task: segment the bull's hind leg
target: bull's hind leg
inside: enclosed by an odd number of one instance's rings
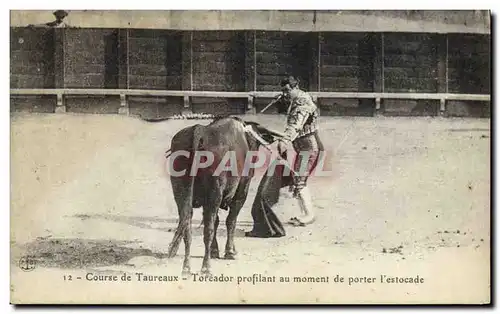
[[[219,205],[215,206],[204,206],[203,210],[204,232],[204,239],[205,251],[204,258],[202,263],[201,274],[210,274],[211,270],[210,264],[212,245],[214,239],[215,229],[215,222],[218,215],[218,211]]]
[[[212,247],[214,239],[215,231],[215,225],[218,215],[218,211],[220,207],[222,200],[222,193],[223,189],[217,177],[210,177],[205,183],[211,188],[206,190],[205,201],[206,201],[203,207],[204,239],[205,251],[204,258],[202,264],[201,272],[204,274],[210,274],[210,263]]]
[[[219,259],[220,257],[219,249],[218,245],[217,236],[217,231],[219,224],[219,216],[217,212],[214,227],[214,233],[213,240],[211,246],[211,252],[210,254],[211,258],[215,258]]]
[[[185,254],[183,263],[182,276],[183,278],[187,278],[191,275],[190,258],[190,252],[192,237],[192,219],[193,213],[192,211],[188,214],[189,216],[188,221],[188,225],[184,233],[184,237],[183,238],[185,246]]]

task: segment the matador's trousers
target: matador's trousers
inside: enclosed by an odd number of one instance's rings
[[[319,162],[320,153],[324,151],[324,147],[321,141],[317,131],[314,132],[296,139],[292,143],[297,155],[294,164],[294,171],[300,175],[294,177],[294,182],[293,193],[295,197],[307,184],[307,181]],[[301,154],[301,152],[306,152],[305,154]]]

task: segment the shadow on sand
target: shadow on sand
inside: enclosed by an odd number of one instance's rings
[[[82,214],[73,216],[82,220],[93,219],[99,219],[106,220],[118,223],[122,223],[139,228],[156,230],[164,232],[175,232],[178,222],[176,218],[143,217],[139,216],[123,216],[107,214],[97,214],[93,215]],[[192,236],[203,236],[203,228],[202,221],[193,218],[192,223]],[[217,231],[217,238],[227,235],[225,223],[225,219],[220,218],[220,222]],[[250,228],[254,225],[252,222],[238,221],[236,226]],[[245,237],[245,230],[237,227],[235,230],[235,237]]]
[[[137,241],[94,240],[76,238],[39,238],[26,244],[23,249],[24,254],[35,260],[37,266],[45,267],[70,268],[98,267],[125,264],[132,258],[140,256],[149,256],[161,259],[166,257],[166,254],[153,252],[149,249],[141,248],[143,247],[136,248],[129,246],[133,244],[137,245]]]
[[[133,257],[153,257],[159,259],[167,258],[166,253],[154,252],[141,246],[141,241],[96,240],[92,239],[40,237],[19,247],[15,251],[35,260],[38,267],[73,269],[92,267],[98,267],[118,265],[126,265]],[[101,219],[146,229],[158,230],[164,232],[175,232],[177,225],[177,219],[168,219],[153,217],[144,217],[109,215],[84,215],[72,216],[83,220],[92,219]],[[221,219],[217,233],[218,243],[225,243],[226,231],[224,219]],[[203,228],[200,220],[193,220],[192,236],[203,236]],[[245,230],[236,228],[235,237],[245,237]],[[195,258],[202,258],[202,256],[191,256]],[[246,223],[250,228],[252,223]]]

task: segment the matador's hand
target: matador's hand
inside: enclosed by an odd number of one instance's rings
[[[277,148],[278,148],[278,151],[279,155],[286,158],[286,154],[288,149],[288,142],[281,140],[279,140]]]

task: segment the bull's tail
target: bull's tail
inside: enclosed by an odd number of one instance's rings
[[[189,185],[187,191],[184,192],[182,199],[183,201],[182,206],[179,210],[179,219],[178,226],[171,242],[168,250],[167,257],[170,258],[174,257],[177,253],[181,240],[188,228],[191,228],[191,220],[193,213],[193,208],[194,186],[195,176],[189,175]],[[199,131],[199,127],[195,125],[193,132],[193,153],[196,148],[201,138],[201,135]],[[190,169],[185,170],[190,173],[192,165],[192,161],[189,168]],[[183,177],[179,180],[185,180]]]

